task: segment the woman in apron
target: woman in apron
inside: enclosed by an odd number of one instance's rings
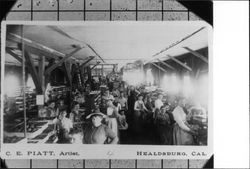
[[[143,118],[142,120],[143,113],[145,113],[145,111],[148,111],[144,104],[143,100],[143,96],[141,94],[140,96],[139,94],[138,99],[135,103],[134,108],[134,117],[133,115],[134,119],[133,121],[134,123],[134,131],[137,133],[142,132],[143,124],[143,120],[142,122]]]
[[[108,127],[115,133],[115,135],[119,136],[118,130],[118,126],[117,119],[119,115],[117,109],[113,104],[111,100],[107,102],[107,117],[106,119]]]
[[[176,107],[172,112],[174,119],[176,122],[174,125],[173,132],[173,144],[176,145],[193,145],[193,135],[191,134],[196,134],[196,132],[189,127],[189,125],[186,120],[186,113],[185,113],[183,108],[185,103],[183,98],[178,101],[178,105]]]

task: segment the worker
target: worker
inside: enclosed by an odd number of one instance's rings
[[[143,95],[140,94],[138,97],[138,100],[135,102],[134,107],[134,114],[133,118],[134,117],[133,121],[134,129],[135,132],[138,133],[142,131],[142,123],[143,125],[142,118],[143,114],[147,112],[144,111],[148,111],[144,104],[143,99]]]
[[[83,135],[83,144],[117,144],[119,139],[118,138],[116,134],[107,126],[102,123],[103,119],[105,116],[104,114],[97,110],[95,112],[87,116],[86,119],[91,119],[91,122],[89,126],[84,130]]]
[[[160,93],[155,101],[155,105],[154,103],[155,107],[155,109],[161,109],[162,105],[163,107],[163,102],[162,101],[163,95],[161,94]]]
[[[197,134],[197,132],[193,130],[187,122],[186,115],[183,108],[185,104],[185,102],[184,98],[179,98],[177,101],[178,104],[172,113],[175,121],[176,122],[173,129],[173,144],[176,145],[193,145],[193,135]]]
[[[118,110],[116,106],[115,107],[113,103],[110,99],[107,103],[107,115],[105,121],[106,119],[107,124],[112,131],[118,136],[119,136],[118,131],[118,124],[117,120],[119,115]]]
[[[57,137],[58,139],[57,143],[71,143],[71,140],[70,133],[73,128],[73,124],[70,119],[66,117],[67,113],[66,110],[62,110],[59,114],[58,117],[53,120],[53,124],[55,125],[54,129],[56,132]]]

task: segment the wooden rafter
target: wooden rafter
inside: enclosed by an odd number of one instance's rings
[[[157,59],[159,62],[173,70],[177,70],[175,68],[168,64],[163,61],[162,61],[159,59]]]
[[[192,69],[187,65],[177,59],[176,58],[169,55],[167,55],[170,59],[174,61],[183,67],[190,71],[192,71]]]
[[[12,49],[7,47],[6,50],[7,54],[8,53],[21,63],[22,63],[22,58],[20,57],[12,51]]]
[[[91,70],[93,70],[96,66],[100,64],[100,62],[97,62],[92,68],[91,66]]]
[[[105,64],[105,62],[101,56],[94,50],[95,49],[91,47],[93,46],[90,46],[88,43],[87,46],[100,58]]]
[[[26,50],[30,53],[34,54],[38,56],[42,55],[50,58],[59,59],[65,57],[62,55],[56,55],[48,51],[43,50],[39,49],[36,48],[28,45],[25,45],[25,50]]]
[[[94,56],[90,56],[88,60],[87,60],[79,66],[81,66],[81,69],[83,67],[88,63],[95,58]]]
[[[28,50],[32,50],[34,53],[34,49],[40,52],[46,53],[46,57],[47,55],[52,56],[53,56],[57,58],[60,58],[65,56],[65,55],[53,49],[49,50],[50,49],[46,48],[42,45],[33,41],[27,39],[23,39],[23,41],[25,45],[25,49],[27,48]],[[21,44],[22,40],[22,38],[17,35],[13,34],[10,34],[10,32],[7,36],[7,40],[9,40],[18,44]]]
[[[197,30],[191,34],[190,34],[178,41],[172,44],[164,49],[163,49],[159,52],[158,52],[152,56],[154,57],[164,52],[177,45],[181,43],[187,39],[191,37],[199,32],[205,28],[206,27],[201,27],[201,28]]]
[[[167,73],[167,71],[166,70],[155,63],[152,62],[153,65],[159,69]]]
[[[46,69],[45,74],[50,74],[51,70],[52,71],[67,60],[68,59],[71,57],[80,50],[83,48],[81,47],[77,48],[75,50],[68,54],[64,57],[58,62],[50,67]]]
[[[208,63],[208,59],[204,56],[197,52],[187,47],[182,47],[187,50],[195,56],[199,58],[205,62]]]

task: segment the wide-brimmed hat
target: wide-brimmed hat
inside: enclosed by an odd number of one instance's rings
[[[95,112],[88,115],[86,118],[87,119],[91,118],[93,116],[102,116],[103,118],[107,116],[99,111],[101,110],[97,109],[99,110],[95,110]]]

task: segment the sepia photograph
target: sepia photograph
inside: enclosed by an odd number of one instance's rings
[[[156,146],[155,153],[177,150],[183,158],[200,156],[209,157],[208,150],[212,153],[212,120],[211,97],[212,36],[211,27],[203,21],[157,22],[39,22],[14,22],[3,22],[2,26],[1,93],[1,146],[5,153],[12,146],[21,148],[26,147],[29,151],[25,155],[34,155],[33,148],[39,150],[40,147],[59,147],[62,151],[66,147],[77,147],[80,152],[71,152],[78,156],[87,147],[95,152],[101,151],[93,146],[102,146],[108,149],[115,145],[114,150],[126,150],[121,158],[127,156],[128,152],[134,152],[135,156],[147,156],[151,152],[149,146]],[[140,150],[136,149],[135,146],[140,146]],[[185,151],[189,149],[191,153]],[[171,147],[168,151],[167,147]]]

